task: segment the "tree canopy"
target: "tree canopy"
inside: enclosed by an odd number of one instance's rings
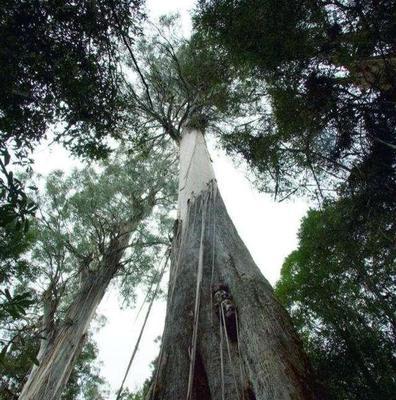
[[[224,144],[231,153],[241,154],[259,175],[259,186],[284,197],[303,192],[322,198],[328,197],[345,181],[354,186],[356,175],[362,175],[365,180],[365,165],[376,164],[392,170],[395,162],[395,86],[396,69],[394,48],[396,3],[390,0],[357,2],[341,1],[294,1],[242,0],[234,2],[219,0],[199,1],[194,18],[199,34],[222,55],[224,64],[232,64],[240,77],[249,76],[262,86],[263,100],[267,105],[254,123],[248,124],[223,137]]]
[[[1,7],[3,11],[0,23],[0,69],[1,73],[0,84],[2,95],[0,102],[1,117],[0,122],[1,144],[13,138],[17,155],[30,148],[48,132],[48,128],[57,123],[62,123],[62,128],[56,130],[58,138],[79,153],[100,156],[106,148],[103,140],[107,135],[116,136],[123,108],[121,91],[122,79],[119,68],[120,54],[119,50],[122,34],[132,38],[139,33],[139,25],[143,17],[140,0],[110,1],[85,1],[77,3],[70,1],[35,1],[15,2],[4,0]]]
[[[372,205],[367,211],[371,218],[361,215],[361,208],[348,198],[328,205],[322,210],[311,210],[304,219],[299,232],[299,247],[287,257],[282,268],[280,281],[276,284],[276,294],[289,311],[311,358],[316,373],[332,399],[390,399],[395,390],[395,362],[396,322],[394,312],[396,301],[395,294],[396,284],[395,261],[396,251],[394,239],[395,235],[394,210],[382,210],[380,206]]]
[[[213,130],[227,127],[226,121],[231,121],[249,112],[248,108],[244,109],[249,88],[247,84],[234,80],[232,71],[223,65],[217,53],[206,47],[206,43],[196,36],[189,41],[178,34],[179,23],[177,14],[161,18],[157,25],[149,22],[142,37],[125,53],[125,61],[129,68],[130,78],[126,88],[131,115],[129,123],[134,133],[133,142],[147,141],[168,135],[177,142],[181,139],[181,130],[186,124],[204,129],[210,126]]]

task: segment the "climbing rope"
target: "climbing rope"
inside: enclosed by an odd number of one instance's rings
[[[229,360],[230,364],[230,369],[231,369],[234,381],[235,387],[236,392],[238,396],[238,398],[241,398],[238,387],[237,380],[235,372],[234,365],[232,361],[231,352],[226,324],[225,316],[224,312],[223,303],[220,304],[221,312],[221,320],[220,325],[223,325],[227,350]]]
[[[221,384],[222,396],[222,400],[225,400],[225,394],[224,375],[224,366],[223,347],[223,328],[221,323],[221,321],[219,325],[220,335],[220,357],[221,377]]]
[[[240,374],[241,382],[241,386],[242,390],[243,390],[244,384],[244,376],[242,364],[242,359],[240,347],[239,334],[239,323],[238,314],[237,310],[235,310],[236,324],[236,331],[237,343],[237,347],[239,359]],[[244,391],[242,393],[242,400],[245,400],[245,396]]]
[[[159,273],[159,279],[151,300],[142,326],[136,343],[132,354],[122,381],[122,382],[117,394],[116,400],[119,400],[121,397],[122,391],[127,377],[135,356],[137,352],[145,327],[153,305],[155,299],[158,293],[160,286],[160,284],[170,257],[170,253],[167,249],[165,261]]]
[[[157,270],[154,275],[150,283],[149,289],[147,291],[143,300],[135,317],[134,322],[135,324],[138,319],[143,308],[147,301],[147,300],[152,292],[153,287],[155,282],[156,282],[161,271],[159,270]]]
[[[200,299],[202,278],[203,272],[203,257],[205,226],[207,206],[207,201],[208,199],[206,195],[203,200],[202,216],[201,225],[201,232],[199,252],[198,266],[197,270],[196,293],[195,299],[194,314],[193,331],[192,340],[190,361],[188,383],[187,400],[190,400],[192,396],[192,392],[194,372],[196,353],[198,330],[199,317],[200,305]]]
[[[215,243],[216,229],[216,219],[215,206],[216,196],[217,192],[216,191],[215,184],[214,181],[211,185],[212,193],[212,211],[211,209],[213,222],[212,239],[212,263],[211,270],[210,291],[211,291],[210,296],[211,323],[212,327],[213,329],[213,289],[214,279],[215,257],[215,247],[216,241]]]

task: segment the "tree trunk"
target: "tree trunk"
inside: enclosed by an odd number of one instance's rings
[[[131,230],[131,224],[126,224],[123,231],[109,243],[106,253],[103,258],[101,267],[96,271],[86,273],[80,289],[70,305],[63,321],[53,332],[46,332],[50,340],[42,340],[38,358],[39,366],[34,367],[25,385],[19,398],[21,400],[59,400],[61,395],[83,346],[86,333],[98,305],[102,299],[111,280],[119,268],[121,259],[129,240]]]
[[[273,290],[256,265],[234,227],[219,193],[203,135],[200,131],[189,129],[184,132],[180,145],[179,217],[177,232],[173,246],[166,320],[156,374],[148,398],[152,400],[194,399],[199,400],[219,399],[228,400],[238,399],[253,400],[314,399],[313,384],[309,366],[287,313],[274,297]]]

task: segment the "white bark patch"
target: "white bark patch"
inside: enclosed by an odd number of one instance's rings
[[[179,183],[178,218],[184,221],[187,214],[188,206],[188,201],[194,197],[198,196],[203,191],[208,190],[208,186],[210,182],[215,180],[215,176],[211,160],[204,137],[201,131],[194,129],[185,128],[180,144],[180,160]]]

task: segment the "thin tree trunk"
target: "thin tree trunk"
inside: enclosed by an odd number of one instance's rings
[[[115,238],[111,240],[102,261],[102,265],[99,270],[85,274],[81,287],[70,306],[62,323],[54,332],[49,332],[51,340],[42,342],[38,357],[39,365],[33,368],[28,380],[24,386],[19,400],[58,400],[61,395],[83,346],[86,333],[97,307],[102,299],[109,284],[118,269],[132,230],[131,224],[126,224],[123,231]],[[135,228],[137,223],[132,223]]]
[[[228,400],[238,399],[253,400],[314,399],[313,384],[308,362],[286,312],[274,297],[272,288],[257,267],[231,221],[217,187],[210,159],[202,133],[196,130],[185,130],[180,146],[179,222],[173,248],[166,321],[156,374],[148,397],[152,400],[194,399],[199,400],[219,399]]]

